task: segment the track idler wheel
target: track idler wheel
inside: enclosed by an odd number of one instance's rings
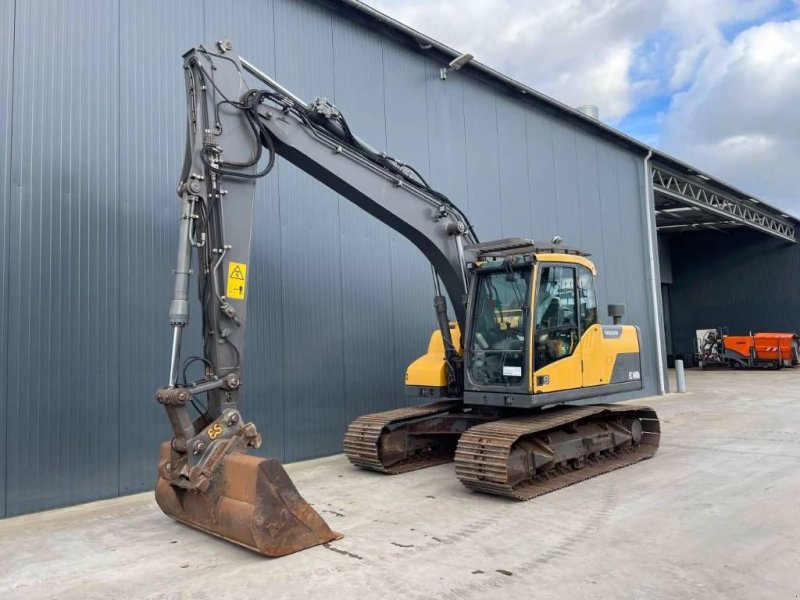
[[[316,511],[302,498],[279,461],[273,458],[260,458],[240,453],[235,453],[224,457],[212,476],[210,484],[204,493],[175,486],[161,475],[157,481],[155,493],[156,501],[163,512],[178,521],[270,557],[279,557],[338,539],[343,536],[332,531]],[[167,441],[161,448],[162,461],[170,459],[170,445]]]

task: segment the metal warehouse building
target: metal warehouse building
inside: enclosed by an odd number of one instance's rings
[[[181,56],[189,47],[230,36],[237,51],[303,98],[323,96],[338,104],[359,136],[411,164],[466,211],[482,239],[521,236],[548,239],[555,235],[590,252],[599,269],[599,304],[626,303],[626,320],[642,328],[644,389],[639,395],[663,393],[668,356],[690,353],[694,329],[724,324],[734,329],[798,329],[794,314],[774,300],[778,292],[797,298],[798,278],[784,278],[798,261],[794,218],[475,62],[441,80],[438,71],[458,54],[352,0],[0,0],[0,211],[3,243],[0,247],[0,382],[0,517],[149,489],[155,480],[158,443],[171,436],[166,419],[152,394],[167,379],[170,329],[167,324],[178,214],[175,190],[183,156],[185,107]],[[244,411],[265,436],[261,452],[289,462],[339,452],[344,428],[356,416],[409,403],[402,390],[404,368],[424,350],[435,323],[428,263],[411,244],[287,163],[282,162],[257,188]]]

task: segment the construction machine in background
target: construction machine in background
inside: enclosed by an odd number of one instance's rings
[[[698,330],[696,339],[698,364],[702,368],[726,366],[736,369],[743,368],[771,368],[778,369],[797,366],[800,362],[800,339],[796,333],[750,333],[746,335],[729,335],[724,327],[716,329]]]
[[[596,268],[583,251],[519,238],[480,242],[466,215],[449,198],[431,188],[418,171],[355,137],[342,113],[324,98],[307,103],[233,52],[225,40],[213,51],[199,46],[184,55],[188,114],[186,154],[180,183],[181,215],[174,295],[169,314],[173,335],[169,381],[155,396],[165,406],[175,437],[163,445],[155,498],[165,514],[185,523],[273,557],[330,541],[338,537],[298,493],[278,461],[246,454],[261,443],[255,424],[245,422],[238,405],[242,384],[251,229],[255,181],[269,173],[279,155],[410,240],[431,263],[434,310],[438,325],[429,342],[427,353],[407,368],[406,392],[429,403],[360,417],[347,428],[343,450],[354,465],[385,473],[398,473],[455,460],[457,477],[471,490],[526,499],[653,456],[661,436],[656,412],[644,406],[603,404],[563,405],[642,388],[639,329],[619,323],[621,306],[615,306],[612,326],[599,323],[595,286]],[[202,355],[181,358],[181,341],[189,316],[189,286],[195,254],[201,311]],[[203,377],[189,381],[185,372],[194,364],[203,366]],[[261,90],[246,84],[245,74],[255,77]],[[450,321],[446,293],[451,298],[454,321]]]

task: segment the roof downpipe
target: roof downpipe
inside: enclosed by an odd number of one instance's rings
[[[666,392],[664,372],[664,354],[662,316],[659,299],[659,287],[660,277],[657,273],[656,255],[655,251],[656,241],[654,231],[655,208],[650,159],[653,153],[650,149],[644,160],[644,188],[649,270],[648,274],[655,330],[658,380],[658,394],[663,396]]]

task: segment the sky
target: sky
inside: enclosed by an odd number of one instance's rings
[[[800,49],[800,0],[366,0],[367,4],[461,52],[472,52],[477,60],[568,105],[596,104],[602,121],[793,214],[800,217]]]

